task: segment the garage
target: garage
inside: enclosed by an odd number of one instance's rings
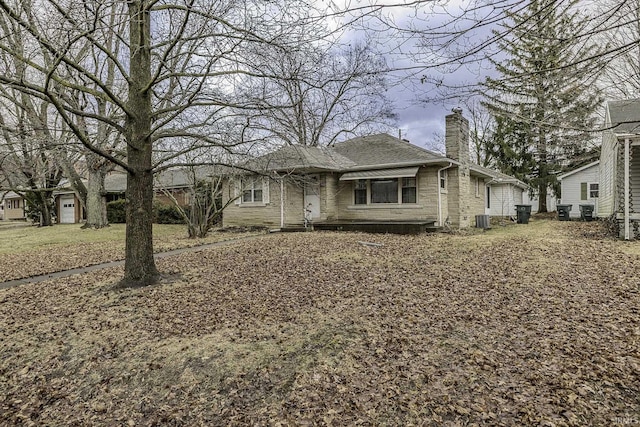
[[[75,212],[75,199],[74,195],[61,195],[59,199],[60,203],[60,223],[76,223]]]

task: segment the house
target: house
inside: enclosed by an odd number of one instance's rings
[[[620,237],[626,240],[636,239],[640,238],[640,205],[634,201],[640,200],[640,98],[620,101],[611,101],[607,103],[605,111],[605,126],[602,142],[599,169],[599,201],[597,209],[597,216],[601,218],[610,218],[614,220],[619,230]]]
[[[225,181],[223,188],[223,203],[234,201],[226,208],[223,218],[223,226],[261,226],[281,228],[304,225],[305,216],[317,225],[375,222],[397,223],[416,222],[438,226],[449,225],[456,228],[463,228],[475,224],[475,215],[485,215],[489,208],[485,200],[492,187],[501,185],[497,172],[471,164],[469,158],[469,123],[460,110],[455,110],[446,119],[446,156],[442,156],[386,134],[381,134],[355,138],[327,147],[288,146],[247,163],[244,167],[258,173],[241,172]]]
[[[561,195],[560,204],[569,204],[573,206],[570,212],[570,217],[577,218],[581,216],[580,209],[580,205],[592,205],[594,208],[594,212],[597,212],[599,195],[599,161],[595,161],[558,176],[561,186]]]
[[[3,219],[8,220],[26,220],[25,209],[25,199],[20,195],[12,191],[8,191],[4,196],[4,212]]]

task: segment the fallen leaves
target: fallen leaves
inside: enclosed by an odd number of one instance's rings
[[[529,225],[524,238],[516,234],[395,236],[340,233],[282,234],[168,258],[158,263],[161,270],[176,272],[177,281],[141,289],[113,289],[119,271],[107,270],[0,292],[0,390],[0,424],[100,425],[306,425],[612,425],[618,420],[638,419],[640,410],[639,258],[620,251],[621,243],[584,230],[589,225],[554,221]],[[538,237],[534,227],[545,227]]]

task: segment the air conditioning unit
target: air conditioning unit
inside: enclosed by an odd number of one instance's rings
[[[476,215],[476,228],[488,229],[491,228],[490,225],[490,216],[485,214],[486,215]]]

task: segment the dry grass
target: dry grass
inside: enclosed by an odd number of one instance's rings
[[[602,236],[596,223],[566,223],[542,220],[530,224],[461,235],[404,236],[331,233],[275,235],[162,260],[159,268],[176,274],[176,281],[142,289],[114,290],[120,270],[114,269],[0,292],[0,322],[4,327],[0,347],[0,425],[294,425],[540,425],[571,426],[628,424],[640,420],[640,281],[637,277],[640,259],[622,250],[630,245]],[[362,240],[382,244],[377,247],[361,245]]]
[[[125,224],[117,224],[101,229],[83,229],[77,224],[62,224],[51,227],[26,227],[0,228],[0,282],[29,277],[124,259],[125,247]],[[260,232],[244,233],[213,231],[204,239],[189,239],[184,225],[175,225],[153,224],[154,251],[160,252],[212,243],[260,233]]]

